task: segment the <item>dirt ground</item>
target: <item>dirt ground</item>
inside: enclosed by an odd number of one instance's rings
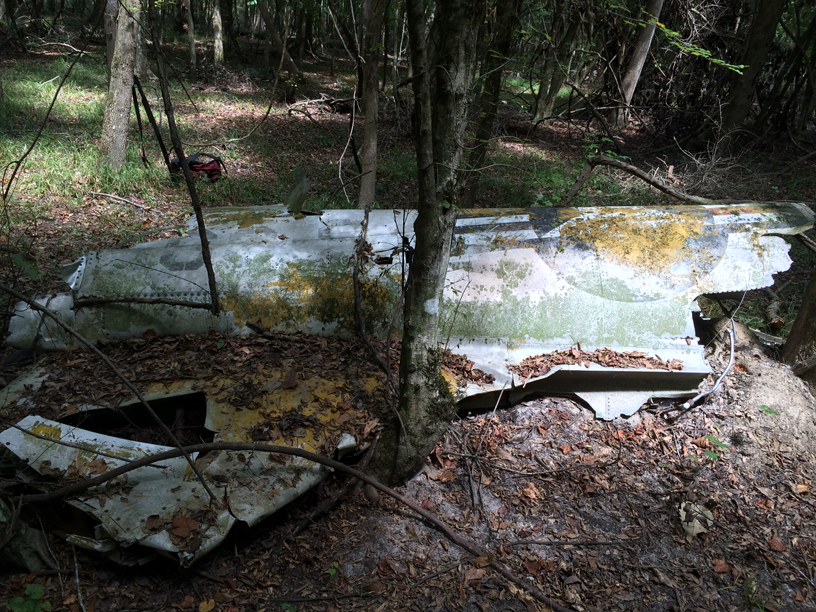
[[[815,460],[811,442],[816,436],[816,400],[801,380],[748,343],[738,345],[734,367],[713,394],[688,411],[669,401],[647,406],[627,421],[596,421],[591,411],[565,398],[533,398],[512,408],[463,417],[452,425],[422,471],[399,491],[481,545],[532,586],[571,610],[816,610]],[[334,498],[346,482],[340,475],[256,527],[232,532],[226,543],[188,570],[162,560],[139,567],[119,567],[95,553],[72,548],[51,534],[50,549],[62,571],[40,574],[4,573],[0,579],[0,606],[22,593],[30,583],[42,584],[51,609],[93,612],[152,610],[246,611],[441,610],[476,612],[548,609],[431,527],[393,499],[360,490],[322,517],[307,518],[324,501]],[[717,339],[708,348],[716,376],[727,365],[731,351]],[[294,538],[289,536],[305,518],[308,528]],[[36,527],[33,515],[23,515]]]

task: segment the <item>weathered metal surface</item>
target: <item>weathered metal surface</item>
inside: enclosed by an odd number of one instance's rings
[[[220,451],[195,459],[212,489],[222,495],[225,508],[214,507],[184,458],[162,461],[160,465],[139,468],[102,486],[69,498],[68,503],[99,522],[92,533],[71,533],[67,539],[80,546],[105,553],[118,562],[135,563],[145,556],[145,548],[176,556],[182,564],[189,565],[219,544],[237,520],[253,526],[323,480],[328,472],[321,466],[297,457]],[[242,380],[219,379],[218,386],[207,390],[205,427],[213,433],[213,442],[248,442],[259,427],[280,424],[266,435],[270,444],[285,445],[327,455],[355,448],[355,438],[342,431],[349,421],[365,422],[366,414],[348,402],[342,390],[341,373],[299,380],[294,388],[285,388],[286,371],[274,368],[248,372]],[[129,461],[172,448],[108,436],[37,416],[28,416],[17,424],[39,438],[12,427],[0,433],[0,443],[28,463],[29,467],[43,476],[65,478],[88,477],[107,472]],[[199,391],[202,381],[181,381],[169,384],[154,384],[145,394],[147,401],[181,397]],[[255,391],[255,409],[241,409],[230,402],[233,385],[250,385]],[[13,405],[31,391],[22,384],[5,395],[3,405]],[[42,370],[36,369],[22,380],[39,387],[43,380]],[[370,390],[380,383],[376,377],[354,381],[360,388]],[[88,414],[109,409],[87,405],[80,408]],[[58,443],[67,442],[87,447],[87,451]]]
[[[528,356],[581,344],[584,349],[637,350],[682,362],[682,371],[626,370],[600,367],[560,366],[541,379],[529,381],[523,392],[578,393],[604,418],[633,413],[645,398],[689,395],[710,370],[697,343],[691,315],[700,294],[748,290],[772,285],[772,274],[789,268],[788,245],[774,234],[796,234],[813,227],[813,215],[805,205],[748,203],[740,205],[563,209],[514,209],[463,211],[458,219],[444,295],[440,302],[441,326],[455,352],[466,354],[478,368],[495,376],[494,384],[462,385],[461,394],[487,405],[502,386],[515,396],[521,394],[519,382],[507,368]],[[90,340],[122,339],[153,330],[159,334],[204,332],[211,329],[233,334],[247,333],[247,320],[274,330],[330,334],[352,334],[355,326],[350,256],[359,233],[362,211],[332,211],[296,219],[281,207],[211,209],[205,216],[224,313],[217,319],[204,310],[162,305],[111,304],[72,310],[74,300],[102,297],[152,297],[207,301],[206,276],[196,235],[143,245],[127,250],[93,252],[65,271],[73,291],[40,300],[56,310]],[[372,211],[367,238],[382,265],[370,263],[363,279],[363,308],[371,332],[380,335],[387,329],[406,267],[401,257],[404,238],[411,245],[414,212]],[[17,308],[8,342],[17,347],[60,349],[72,346],[72,341],[21,303]]]

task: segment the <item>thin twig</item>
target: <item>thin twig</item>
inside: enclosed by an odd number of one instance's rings
[[[106,355],[101,352],[98,348],[68,325],[55,313],[0,281],[0,289],[13,296],[25,302],[33,309],[42,312],[57,323],[61,327],[99,357],[136,397],[149,414],[182,453],[194,472],[213,503],[217,503],[217,499],[204,479],[202,474],[190,455],[183,451],[181,443],[169,427],[161,420],[141,393],[125,376]],[[128,465],[133,465],[137,462]]]
[[[559,204],[560,207],[567,206],[577,195],[591,175],[593,169],[599,165],[604,165],[628,172],[655,188],[670,196],[680,200],[696,204],[709,205],[719,205],[722,201],[686,194],[664,184],[637,167],[619,160],[603,155],[598,155],[588,158],[574,185]]]
[[[77,601],[80,607],[83,612],[87,612],[82,599],[80,583],[79,576],[79,571],[75,545],[71,544],[72,549],[75,568],[75,577],[77,592]]]
[[[90,195],[104,197],[119,201],[130,204],[144,210],[149,210],[150,207],[135,202],[115,195],[105,193],[95,192],[90,192]]]
[[[504,547],[522,545],[537,545],[554,547],[567,546],[618,546],[623,545],[627,542],[621,541],[590,541],[586,540],[566,541],[551,541],[529,540],[516,541],[506,542],[501,545]]]
[[[0,420],[11,427],[20,431],[29,436],[50,442],[58,445],[77,449],[82,451],[128,463],[132,461],[123,457],[107,453],[97,448],[80,444],[69,442],[61,439],[57,439],[43,435],[37,434],[5,419]],[[159,469],[166,469],[167,466],[150,466]]]
[[[93,297],[89,298],[75,299],[73,308],[77,309],[85,307],[116,303],[156,304],[161,304],[210,310],[212,307],[211,303],[168,299],[166,298],[150,298],[130,297],[126,298],[98,297]]]
[[[359,486],[360,481],[356,479],[351,479],[337,495],[326,501],[313,511],[298,524],[287,539],[292,540],[305,530],[314,521],[352,493]],[[379,435],[376,436],[359,466],[360,471],[365,472],[373,455],[379,439]]]

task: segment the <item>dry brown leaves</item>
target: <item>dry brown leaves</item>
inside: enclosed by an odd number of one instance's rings
[[[447,369],[453,375],[457,381],[464,381],[479,384],[490,384],[494,382],[494,376],[474,367],[474,362],[469,360],[466,356],[453,353],[450,349],[445,349],[442,353],[442,359],[443,367]]]
[[[618,352],[608,348],[586,351],[579,348],[566,349],[529,357],[517,365],[510,365],[509,369],[519,375],[525,380],[546,375],[553,367],[561,365],[580,365],[586,367],[593,363],[606,367],[617,368],[635,368],[658,369],[671,371],[684,369],[681,361],[673,359],[663,360],[659,356],[651,357],[640,351]]]

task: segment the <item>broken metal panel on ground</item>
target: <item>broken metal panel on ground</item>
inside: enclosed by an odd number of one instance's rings
[[[322,481],[330,470],[301,458],[257,452],[214,451],[196,460],[210,486],[228,505],[223,508],[212,507],[206,492],[183,457],[162,461],[159,465],[139,468],[106,484],[71,497],[67,503],[99,521],[93,534],[72,533],[67,538],[77,545],[109,554],[117,562],[134,563],[145,557],[143,547],[174,555],[187,566],[220,544],[237,519],[252,526]],[[350,450],[356,447],[355,437],[343,432],[349,422],[363,421],[368,417],[344,398],[341,380],[328,376],[287,383],[287,372],[273,368],[247,374],[243,381],[224,379],[208,383],[205,427],[213,433],[213,442],[244,442],[259,439],[326,455]],[[85,478],[101,474],[131,461],[173,448],[104,435],[34,415],[21,420],[17,426],[41,437],[35,437],[13,427],[0,433],[0,442],[44,477]],[[168,384],[155,384],[144,394],[147,401],[183,397],[200,391],[203,381],[181,381]],[[252,386],[261,391],[254,394],[255,405],[239,407],[230,400],[235,383]],[[22,400],[27,391],[22,384],[17,390],[7,394],[2,408]],[[360,389],[372,390],[379,384],[376,375],[359,381]],[[26,379],[38,386],[42,381],[42,370],[34,369]],[[86,415],[110,409],[86,405],[80,409]],[[88,450],[61,445],[57,441],[80,444]],[[280,423],[274,431],[266,431],[270,423]],[[98,455],[95,451],[101,451],[112,457]]]
[[[457,223],[445,290],[440,307],[440,328],[450,335],[449,346],[495,377],[493,384],[459,385],[465,397],[497,392],[504,386],[518,397],[522,383],[508,368],[530,355],[580,345],[587,350],[608,347],[621,352],[636,350],[682,363],[682,370],[637,372],[620,368],[559,366],[544,377],[529,381],[524,392],[571,392],[587,400],[604,419],[635,412],[644,398],[694,395],[697,385],[710,371],[695,337],[692,316],[699,294],[748,290],[772,285],[772,274],[789,268],[788,244],[772,234],[797,234],[813,226],[813,215],[804,204],[748,204],[713,206],[481,210],[461,212]],[[206,311],[166,305],[120,304],[72,309],[75,300],[104,297],[124,299],[138,297],[207,301],[207,281],[197,235],[140,245],[128,250],[94,252],[66,271],[73,291],[43,299],[91,340],[123,339],[153,330],[160,335],[203,332],[213,329],[232,334],[248,333],[247,320],[277,331],[352,335],[356,326],[350,256],[360,232],[362,211],[333,211],[296,218],[280,207],[210,209],[205,216],[224,313],[216,318]],[[405,237],[410,245],[415,212],[372,211],[367,238],[379,263],[370,262],[363,278],[363,307],[370,332],[381,337],[387,328],[398,299],[404,269],[401,257]],[[56,349],[72,346],[72,341],[23,305],[18,305],[8,342],[18,347]]]

